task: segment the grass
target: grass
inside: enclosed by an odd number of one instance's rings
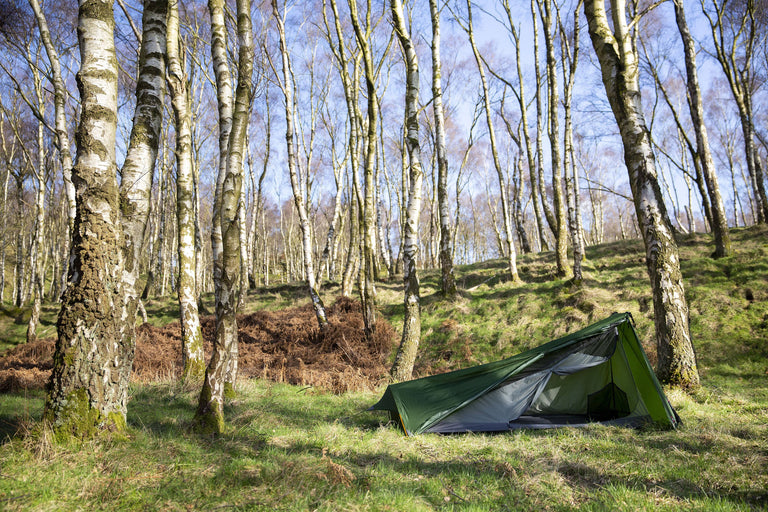
[[[42,411],[42,393],[1,395],[0,409],[0,509],[6,510],[69,510],[92,509],[137,510],[573,510],[753,510],[768,507],[768,229],[733,230],[735,255],[712,261],[712,239],[701,234],[680,239],[680,251],[690,309],[691,329],[704,384],[690,393],[666,390],[684,423],[677,431],[637,430],[599,426],[581,429],[445,436],[429,435],[406,437],[382,416],[364,411],[380,393],[350,393],[340,396],[255,380],[241,381],[238,398],[226,405],[227,433],[217,438],[200,437],[188,429],[198,391],[167,382],[131,388],[128,417],[131,429],[127,438],[106,438],[81,445],[53,446],[35,423]],[[424,373],[498,359],[581,327],[616,310],[632,312],[649,355],[653,357],[652,308],[641,243],[621,242],[589,248],[584,288],[573,288],[568,282],[552,280],[552,255],[521,255],[519,265],[524,284],[510,284],[504,276],[504,261],[492,261],[456,269],[462,294],[450,304],[438,297],[438,272],[422,272],[423,338],[417,370]],[[247,308],[284,307],[304,299],[301,285],[284,285],[250,296]],[[402,318],[401,287],[397,281],[379,283],[380,312],[397,327]],[[146,306],[151,316],[173,318],[171,301]],[[336,290],[326,289],[328,301]]]

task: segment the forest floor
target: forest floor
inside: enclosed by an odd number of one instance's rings
[[[380,318],[377,322],[374,336],[370,339],[364,335],[362,311],[359,302],[341,296],[327,308],[329,326],[321,332],[310,304],[273,311],[262,310],[238,316],[239,343],[238,370],[241,377],[248,378],[258,377],[276,382],[313,387],[336,393],[376,389],[384,382],[388,369],[387,358],[394,345],[395,332],[389,322]],[[179,321],[162,326],[154,326],[149,323],[139,326],[136,335],[136,350],[132,379],[136,384],[173,379],[182,374],[181,330]],[[55,339],[47,338],[14,346],[0,358],[0,392],[39,389],[44,388],[51,374]],[[215,329],[214,316],[202,316],[201,323],[205,343],[204,352],[210,355]]]
[[[55,331],[56,304],[45,304],[39,334],[48,341],[24,345],[26,310],[0,306],[0,367],[6,376],[0,396],[0,509],[5,510],[394,510],[768,510],[768,227],[732,230],[734,255],[712,260],[712,238],[703,234],[681,236],[678,241],[690,315],[690,328],[703,384],[695,390],[664,389],[683,422],[677,430],[633,429],[595,425],[584,428],[487,434],[406,436],[382,415],[365,412],[382,394],[403,318],[402,283],[398,278],[377,282],[380,339],[365,343],[358,303],[338,297],[338,285],[325,283],[322,293],[330,311],[333,335],[321,336],[302,283],[273,284],[248,294],[240,316],[240,377],[236,397],[225,404],[226,434],[214,438],[199,436],[190,427],[200,386],[179,383],[178,304],[170,297],[146,301],[149,323],[138,328],[136,365],[129,395],[127,436],[56,446],[39,424]],[[629,311],[650,361],[655,362],[653,310],[642,242],[629,240],[588,247],[583,286],[556,278],[553,253],[521,255],[517,263],[523,283],[509,282],[502,259],[455,267],[460,294],[453,300],[445,300],[438,291],[439,271],[421,271],[422,338],[414,376],[427,375],[504,358],[595,322],[615,311]],[[214,320],[204,315],[203,330],[210,340]]]

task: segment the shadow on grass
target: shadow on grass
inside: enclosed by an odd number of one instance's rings
[[[0,445],[5,443],[18,434],[25,431],[30,423],[34,423],[41,420],[45,396],[45,390],[21,390],[16,391],[0,393]]]
[[[25,422],[21,417],[14,415],[0,414],[0,446],[4,444],[14,437],[23,430],[23,426]]]

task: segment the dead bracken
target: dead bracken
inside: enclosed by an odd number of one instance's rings
[[[388,357],[395,343],[395,331],[387,321],[382,319],[377,322],[375,332],[370,339],[365,336],[361,305],[356,301],[340,296],[328,310],[329,327],[324,331],[320,331],[311,304],[277,311],[259,311],[251,314],[238,316],[239,340],[239,376],[247,378],[258,378],[304,386],[309,386],[336,393],[359,390],[372,390],[385,382],[388,374]],[[179,322],[174,322],[163,327],[154,327],[146,323],[137,329],[136,353],[132,377],[133,382],[149,382],[179,377],[182,371],[181,335]],[[18,346],[6,352],[0,360],[0,391],[44,388],[50,377],[55,339],[50,338]],[[211,353],[215,322],[214,317],[203,317],[201,321],[205,343],[206,357]]]

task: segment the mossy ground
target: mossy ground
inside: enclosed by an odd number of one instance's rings
[[[257,380],[242,380],[236,397],[225,404],[226,433],[215,437],[197,435],[191,427],[199,388],[160,382],[131,388],[128,439],[104,439],[79,445],[54,446],[44,434],[10,436],[32,430],[42,411],[42,392],[6,394],[0,401],[0,431],[6,438],[0,449],[0,508],[7,510],[65,509],[170,510],[464,510],[751,510],[768,508],[768,229],[733,230],[734,256],[712,260],[713,244],[709,236],[695,235],[679,240],[692,329],[703,385],[692,392],[666,390],[684,423],[677,431],[635,430],[597,426],[541,432],[406,437],[383,417],[365,411],[380,395],[372,392],[337,395]],[[453,301],[445,302],[437,293],[438,272],[422,272],[422,344],[416,372],[429,373],[501,358],[579,328],[614,311],[631,311],[651,360],[654,355],[652,307],[641,242],[630,241],[589,248],[582,287],[553,279],[553,254],[520,256],[519,265],[524,284],[511,284],[506,279],[502,260],[461,267],[456,272],[460,295]],[[300,285],[280,285],[250,296],[247,308],[284,307],[303,295]],[[396,326],[402,321],[402,289],[399,281],[379,283],[380,312]],[[324,292],[331,298],[335,290],[326,286]]]

